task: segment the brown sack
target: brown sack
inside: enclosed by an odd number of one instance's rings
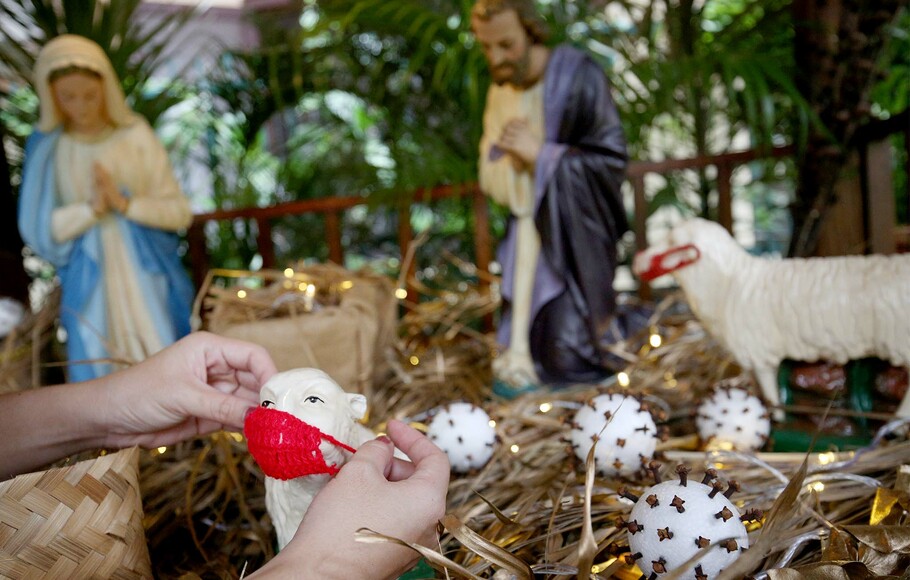
[[[237,299],[237,289],[210,289],[208,299],[211,312],[206,318],[205,327],[215,333],[260,344],[268,350],[280,371],[303,367],[319,368],[331,376],[344,390],[370,395],[373,385],[387,373],[386,350],[392,347],[395,338],[397,315],[397,304],[392,281],[385,277],[367,273],[355,273],[330,264],[305,267],[295,270],[292,284],[287,284],[287,276],[282,272],[246,272],[250,276],[262,276],[275,280],[264,288],[248,290],[242,299]],[[312,284],[316,289],[308,303],[299,280],[306,280],[302,285]]]

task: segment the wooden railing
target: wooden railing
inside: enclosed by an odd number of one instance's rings
[[[255,221],[258,229],[258,246],[264,269],[277,267],[272,233],[272,220],[282,217],[306,214],[323,214],[325,221],[325,232],[329,259],[339,264],[344,264],[341,221],[342,214],[353,207],[369,203],[364,197],[338,196],[284,203],[262,208],[248,208],[218,211],[197,215],[187,234],[195,284],[199,288],[210,265],[205,241],[204,228],[207,222],[242,219]],[[764,154],[753,150],[719,155],[651,162],[631,162],[628,169],[628,179],[634,191],[634,229],[636,246],[643,249],[646,245],[647,196],[645,188],[646,176],[650,174],[668,175],[673,172],[685,170],[698,170],[713,166],[716,170],[716,187],[718,195],[717,216],[720,223],[732,232],[732,175],[736,167],[758,159],[786,157],[792,154],[790,147],[781,147]],[[410,196],[411,201],[424,202],[455,197],[471,197],[474,213],[474,238],[476,266],[483,271],[487,271],[493,254],[487,200],[475,183],[458,186],[442,186],[414,191]],[[398,207],[398,242],[403,255],[414,238],[410,224],[410,203],[401,203]],[[641,293],[648,298],[648,288],[643,284]]]

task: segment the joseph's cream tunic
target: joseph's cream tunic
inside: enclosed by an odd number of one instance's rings
[[[140,120],[129,126],[109,130],[98,138],[89,140],[64,133],[58,143],[56,153],[56,174],[59,206],[52,214],[52,233],[56,242],[64,242],[76,238],[95,226],[99,226],[103,254],[100,265],[105,288],[110,342],[107,346],[112,356],[136,363],[163,348],[148,309],[143,307],[144,301],[131,258],[115,218],[109,214],[99,219],[92,213],[91,202],[94,192],[93,164],[97,162],[105,168],[119,188],[130,192],[130,203],[125,217],[143,225],[173,231],[187,227],[192,219],[189,203],[176,181],[165,151],[148,124]]]
[[[510,84],[492,85],[488,92],[483,122],[484,130],[480,146],[479,174],[480,186],[484,192],[497,202],[510,208],[512,214],[518,217],[530,217],[533,211],[534,197],[534,175],[527,171],[516,171],[508,156],[504,155],[494,162],[489,159],[489,153],[492,146],[499,138],[505,126],[512,118],[526,118],[532,133],[542,142],[544,133],[543,82],[539,82],[528,89],[519,89]]]
[[[540,240],[534,221],[535,186],[533,168],[517,170],[510,157],[504,154],[497,159],[490,159],[490,152],[495,142],[499,140],[504,127],[510,120],[518,118],[526,119],[533,135],[542,143],[544,134],[543,81],[528,88],[518,88],[510,84],[492,85],[488,91],[484,119],[484,131],[480,145],[479,178],[481,189],[495,201],[508,207],[515,217],[516,247],[514,270],[510,273],[512,278],[510,342],[508,350],[494,365],[494,372],[507,381],[520,383],[528,379],[537,381],[530,356],[529,333],[533,284],[538,257],[540,253]]]

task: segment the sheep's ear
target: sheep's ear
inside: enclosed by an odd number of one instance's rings
[[[366,415],[367,405],[366,397],[361,394],[348,394],[349,404],[354,418],[358,420],[363,418]]]

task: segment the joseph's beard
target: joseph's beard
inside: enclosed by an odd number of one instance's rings
[[[500,64],[493,73],[493,82],[499,85],[510,84],[517,87],[523,87],[527,86],[530,67],[530,47],[527,47],[523,54],[516,61],[510,61]],[[496,71],[503,70],[511,70],[511,74],[504,76],[496,74]]]
[[[505,75],[500,75],[494,74],[493,77],[494,82],[499,85],[511,84],[517,87],[525,87],[528,74],[528,67],[526,62],[514,62],[516,63],[511,63],[506,67],[500,67],[503,68],[510,69],[511,74]]]

